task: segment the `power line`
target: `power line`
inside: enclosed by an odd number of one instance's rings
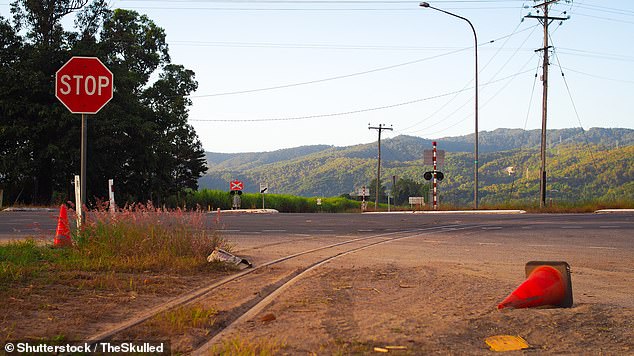
[[[217,93],[213,94],[195,95],[189,96],[192,98],[200,98],[233,95],[242,94],[286,88],[306,85],[348,78],[372,73],[392,69],[442,57],[461,52],[467,50],[472,47],[467,47],[438,55],[415,60],[397,64],[349,74],[337,76],[314,80],[268,87],[253,89],[229,92]]]
[[[414,124],[407,127],[403,129],[397,132],[403,132],[408,130],[428,120],[433,117],[458,97],[458,94],[456,94],[430,115]],[[493,60],[500,52],[502,48],[504,48],[510,37],[516,33],[518,29],[522,22],[520,21],[511,34],[506,38],[504,42],[500,48],[489,60],[482,68],[480,71],[484,71]],[[472,79],[464,85],[465,87],[472,83],[474,79]],[[459,109],[463,107],[466,103],[459,107]],[[534,28],[538,28],[535,25]],[[498,72],[496,75],[500,73]]]
[[[486,84],[493,82],[496,76],[507,66],[511,59],[515,57],[519,50],[519,47],[512,55],[504,64],[491,78]],[[413,127],[427,120],[436,114],[450,102],[454,100],[458,96],[456,95],[449,101],[438,110],[436,110],[433,114],[422,120],[418,123],[411,126],[403,130],[403,131]],[[465,105],[471,101],[467,101],[443,119],[446,119],[452,116],[465,106]],[[523,45],[532,35],[533,31],[531,31],[522,44]],[[497,93],[484,104],[484,107],[493,98],[499,94],[499,90]],[[488,66],[492,62],[493,58],[491,58],[488,63],[484,66],[482,70]],[[527,66],[531,59],[522,66],[521,70]],[[417,130],[415,131],[410,131],[410,133],[415,133],[423,130]],[[432,125],[424,129],[435,126],[436,125]],[[534,25],[533,30],[538,27]],[[438,123],[442,122],[444,120],[439,120]],[[472,79],[467,85],[473,81]],[[448,128],[455,126],[454,124]],[[461,122],[465,120],[459,121]]]
[[[360,109],[342,112],[301,116],[281,118],[244,119],[188,119],[188,121],[197,122],[232,122],[236,123],[243,122],[263,122],[286,121],[294,121],[341,116],[361,113],[382,110],[416,103],[435,99],[451,95],[468,90],[473,89],[473,86],[455,91],[423,98],[416,99],[404,102],[376,107]],[[483,85],[482,86],[496,83],[529,72],[527,71],[523,71],[497,80]]]
[[[585,143],[586,143],[586,147],[591,155],[592,163],[596,171],[598,172],[598,168],[596,164],[593,153],[589,146],[589,143],[582,124],[580,116],[570,90],[570,88],[564,74],[563,70],[561,70],[562,66],[556,51],[554,51],[554,55],[556,59],[559,66],[561,75],[563,80],[569,97],[575,114],[579,124],[581,128]],[[551,42],[553,42],[552,40],[551,38]]]
[[[570,72],[572,72],[599,79],[612,81],[631,84],[634,84],[634,81],[621,79],[611,78],[606,77],[588,73],[566,67],[562,67],[560,66],[561,69],[564,69]]]
[[[522,71],[518,73],[514,75],[503,78],[503,80],[512,79],[507,82],[493,95],[482,105],[482,108],[486,107],[490,102],[506,89],[506,88],[512,81],[514,79],[521,74],[523,74],[532,71],[532,69],[527,71]],[[444,122],[448,118],[452,116],[456,113],[463,107],[472,101],[469,100],[462,105],[442,120],[438,120],[436,123],[419,130],[408,132],[411,133],[417,133],[426,130],[439,124]],[[473,114],[468,114],[459,121],[451,125],[440,130],[433,132],[427,134],[429,135],[436,134],[447,130],[454,127],[470,118]],[[531,58],[520,68],[523,70],[530,62],[533,59]],[[498,82],[502,80],[498,80],[494,81],[490,81],[485,84],[480,86],[485,86],[495,82]]]
[[[400,67],[414,64],[433,59],[435,59],[472,49],[474,46],[470,46],[441,54],[388,66],[376,68],[370,70],[343,75],[296,83],[292,83],[260,88],[226,92],[208,94],[192,95],[189,98],[201,98],[222,96],[243,94],[280,89],[313,84],[359,76],[392,69]],[[502,36],[498,38],[479,44],[479,46],[487,45],[523,32],[536,27],[534,26],[513,33],[509,35]]]

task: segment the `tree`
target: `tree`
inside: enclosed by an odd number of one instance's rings
[[[0,143],[0,185],[4,185],[6,199],[48,204],[54,192],[67,192],[73,174],[79,173],[79,149],[81,127],[79,116],[70,114],[54,96],[54,74],[72,55],[97,56],[114,74],[115,93],[112,101],[97,114],[88,117],[88,198],[107,196],[107,179],[114,178],[117,186],[117,198],[123,200],[144,200],[165,197],[186,188],[197,189],[197,180],[206,169],[202,146],[193,128],[187,124],[188,108],[192,103],[187,98],[197,87],[193,72],[170,62],[165,32],[146,16],[127,10],[109,10],[105,0],[67,0],[49,1],[19,0],[12,3],[13,25],[0,17]],[[67,32],[61,25],[61,18],[73,12],[77,13],[75,24],[79,31]],[[159,79],[151,84],[150,77],[156,73]]]
[[[370,201],[374,202],[376,199],[376,194],[377,180],[375,177],[370,183],[368,187],[369,187],[369,194],[368,201]],[[387,202],[387,199],[386,188],[382,183],[379,188],[379,203],[386,202]]]
[[[404,178],[400,178],[396,183],[393,189],[392,193],[394,197],[395,205],[405,205],[409,203],[409,197],[425,197],[428,195],[429,189],[428,185],[423,183],[418,183],[410,179]]]

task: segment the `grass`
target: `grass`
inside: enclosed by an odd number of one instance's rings
[[[204,212],[185,212],[177,209],[169,211],[157,209],[150,205],[136,205],[123,209],[114,215],[102,210],[91,211],[81,229],[72,231],[73,246],[66,248],[53,248],[39,244],[32,240],[15,242],[0,246],[0,289],[8,287],[10,283],[25,282],[52,271],[81,271],[106,272],[104,279],[109,273],[162,272],[192,272],[217,269],[218,265],[210,264],[205,260],[215,247],[229,248],[224,240],[207,223]]]
[[[317,205],[317,197],[303,197],[284,194],[265,194],[264,199],[264,207],[286,213],[313,213],[320,212],[337,213],[350,211],[352,209],[359,211],[361,202],[340,197],[335,197],[321,198],[321,205]],[[170,205],[177,206],[193,207],[200,206],[207,210],[214,210],[218,208],[225,210],[231,209],[232,205],[231,195],[227,192],[214,190],[203,189],[198,191],[190,191],[187,195],[183,197],[181,202],[170,201]],[[246,193],[241,195],[241,207],[247,209],[257,209],[262,208],[262,195],[258,193]]]
[[[225,341],[220,345],[213,347],[210,353],[212,355],[252,356],[270,356],[278,354],[281,349],[285,347],[285,343],[279,341],[274,338],[258,339],[253,339],[238,336]]]
[[[200,305],[186,305],[158,314],[149,322],[149,326],[153,331],[158,332],[162,335],[174,335],[181,334],[192,328],[201,329],[207,329],[214,325],[217,310],[210,308],[206,308]]]

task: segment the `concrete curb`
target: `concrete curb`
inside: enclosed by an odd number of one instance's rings
[[[17,207],[9,207],[3,210],[0,210],[0,212],[51,212],[58,211],[58,209],[48,208],[37,208]]]
[[[596,214],[600,214],[619,213],[634,213],[634,209],[600,209],[602,210],[597,210],[593,212]]]
[[[220,214],[275,214],[279,213],[279,211],[274,209],[238,209],[236,210],[220,210]],[[217,211],[211,211],[207,214],[216,214],[219,212]]]
[[[527,212],[523,210],[464,210],[462,211],[406,211],[384,212],[366,212],[363,214],[523,214]]]

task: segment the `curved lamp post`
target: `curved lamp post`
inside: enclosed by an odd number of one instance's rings
[[[475,43],[474,47],[475,53],[475,133],[474,156],[474,209],[478,209],[478,83],[478,52],[477,50],[478,46],[477,35],[474,27],[470,21],[466,18],[444,10],[430,6],[430,4],[426,2],[421,2],[420,6],[424,8],[429,8],[452,16],[466,21],[470,26],[473,32]]]

